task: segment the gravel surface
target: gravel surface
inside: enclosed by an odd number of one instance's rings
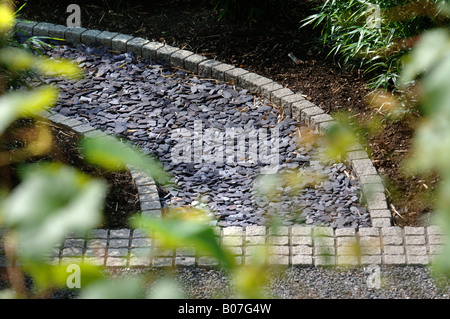
[[[291,267],[287,269],[270,272],[270,282],[265,288],[267,298],[286,299],[448,299],[450,295],[450,281],[441,277],[434,277],[428,268],[416,266],[380,266],[380,285],[370,289],[367,282],[371,273],[367,268],[340,268],[304,267]],[[141,271],[137,270],[123,270],[114,273],[117,275],[146,274],[154,279],[163,278],[168,275],[175,279],[181,289],[176,292],[182,297],[200,299],[219,298],[224,299],[241,297],[236,295],[229,278],[221,271],[209,268],[181,268],[173,272],[162,270]]]
[[[267,299],[405,299],[449,299],[450,293],[450,282],[447,278],[432,275],[428,268],[417,266],[380,266],[380,279],[379,286],[369,287],[368,284],[370,273],[366,267],[352,268],[293,267],[269,271],[269,284],[265,285],[261,296]],[[123,269],[109,270],[108,274],[113,278],[120,278],[142,276],[146,279],[147,295],[167,299],[177,298],[190,299],[227,299],[242,298],[243,296],[237,294],[230,277],[222,271],[213,268],[191,267],[182,267],[170,270],[164,269]],[[62,289],[48,297],[52,299],[73,299],[79,296],[77,289]],[[156,288],[161,293],[159,283],[168,279],[176,285],[164,295],[155,294]],[[0,291],[9,286],[0,278]],[[32,281],[27,279],[27,285],[31,286]]]
[[[147,153],[156,156],[173,175],[177,187],[167,188],[163,203],[165,207],[176,207],[182,205],[202,206],[207,205],[220,226],[266,225],[276,215],[285,226],[300,223],[336,227],[370,227],[370,219],[367,210],[360,205],[360,186],[349,168],[342,164],[326,163],[318,160],[321,151],[315,142],[307,142],[307,129],[291,118],[280,113],[279,109],[232,85],[197,77],[166,65],[149,64],[128,54],[115,55],[104,50],[78,45],[76,49],[62,45],[46,53],[55,58],[63,57],[75,60],[86,70],[86,78],[75,83],[62,80],[47,80],[61,87],[60,101],[54,109],[62,114],[85,122],[110,134],[125,138],[139,146]],[[268,176],[275,171],[296,181],[288,183],[289,178],[272,178],[271,192],[276,191],[275,197],[266,193],[261,196],[258,185],[267,187],[267,180],[259,181],[260,176]]]

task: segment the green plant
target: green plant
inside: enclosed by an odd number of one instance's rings
[[[328,56],[332,56],[336,59],[338,64],[352,70],[356,68],[361,69],[372,77],[368,88],[395,88],[401,67],[401,56],[410,50],[420,33],[435,26],[448,23],[447,19],[438,18],[439,7],[448,0],[430,0],[420,1],[398,0],[351,0],[347,1],[327,0],[314,10],[319,11],[303,20],[302,27],[309,25],[322,28],[321,37],[322,46],[328,51]]]

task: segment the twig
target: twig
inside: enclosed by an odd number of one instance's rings
[[[393,204],[390,204],[391,209],[393,210],[395,214],[399,216],[400,218],[404,219],[404,218],[396,209]]]

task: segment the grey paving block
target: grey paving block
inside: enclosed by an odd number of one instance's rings
[[[227,246],[242,246],[243,242],[243,237],[239,236],[223,236],[222,239],[222,245]]]
[[[185,266],[183,267],[195,266],[196,262],[196,258],[194,257],[176,257],[175,260],[175,266]]]
[[[238,85],[242,86],[242,87],[247,89],[252,93],[260,93],[260,87],[263,85],[270,84],[268,83],[274,82],[273,81],[267,78],[261,76],[257,74],[249,72],[238,77]]]
[[[291,228],[291,235],[294,236],[311,236],[312,234],[312,227],[308,227],[297,225],[293,225]]]
[[[170,62],[170,58],[172,54],[180,50],[179,48],[168,45],[165,45],[157,50],[156,53],[156,61],[159,62]]]
[[[220,81],[224,81],[224,74],[225,72],[235,68],[234,66],[229,64],[222,63],[218,65],[212,67],[211,72],[211,77]]]
[[[127,258],[119,257],[108,257],[106,261],[106,267],[126,267],[128,262]]]
[[[144,194],[142,194],[139,196],[139,200],[142,202],[150,202],[154,201],[159,202],[159,196],[157,191],[155,189],[155,191]]]
[[[313,236],[316,237],[333,237],[334,235],[333,228],[331,227],[327,227],[319,226],[314,228],[313,229]]]
[[[132,52],[137,56],[141,56],[145,58],[148,56],[144,56],[144,54],[143,47],[151,41],[148,40],[143,38],[137,37],[135,37],[127,42],[127,52]]]
[[[68,27],[63,25],[53,25],[53,26],[49,28],[48,33],[49,36],[59,38],[61,39],[65,39],[65,32],[67,31]]]
[[[222,63],[221,62],[214,60],[206,60],[198,64],[198,73],[203,76],[207,78],[211,78],[212,76],[212,69],[213,67],[218,65]]]
[[[337,122],[335,121],[328,121],[326,122],[322,122],[318,124],[318,131],[325,134],[326,133],[331,129],[337,125]]]
[[[301,117],[301,121],[309,125],[310,125],[310,118],[313,116],[321,114],[324,114],[324,111],[320,108],[316,106],[314,106],[310,108],[306,108],[300,111]]]
[[[370,211],[370,217],[375,218],[386,218],[390,219],[392,216],[391,211],[387,209],[375,209]],[[385,226],[387,227],[391,226],[390,224],[389,226]]]
[[[408,235],[406,236],[405,237],[405,241],[406,245],[420,245],[424,247],[424,246],[426,243],[425,235]]]
[[[289,237],[287,236],[270,236],[269,239],[269,244],[272,245],[277,245],[279,246],[284,245],[288,245],[289,243]]]
[[[370,227],[362,227],[358,229],[358,232],[360,237],[367,236],[371,236],[376,237],[380,236],[380,233],[378,228]]]
[[[426,265],[430,263],[430,259],[429,256],[408,256],[407,259],[407,264],[410,265]]]
[[[368,159],[369,157],[366,151],[364,150],[357,150],[359,151],[354,151],[348,152],[346,153],[346,157],[347,161],[349,161],[359,159]]]
[[[72,129],[80,134],[84,134],[91,131],[94,131],[95,129],[89,125],[85,124],[83,124],[78,126],[72,127]]]
[[[171,63],[176,66],[184,69],[185,67],[185,65],[184,60],[195,53],[192,52],[187,50],[180,50],[178,51],[173,53],[170,57],[170,63]]]
[[[382,264],[382,257],[378,255],[364,255],[360,257],[360,261],[361,265],[371,265],[375,264],[379,265]]]
[[[406,263],[406,256],[404,255],[385,255],[384,258],[384,263],[388,265],[405,265]]]
[[[320,129],[319,125],[324,122],[326,122],[333,121],[334,119],[331,115],[327,114],[323,113],[325,114],[321,114],[315,115],[310,117],[309,122],[309,124],[319,130]]]
[[[360,185],[361,184],[375,184],[379,183],[383,184],[383,181],[381,177],[377,174],[372,174],[374,175],[365,175],[359,176]]]
[[[270,95],[270,99],[272,102],[273,103],[280,107],[281,107],[281,98],[289,96],[294,95],[294,92],[291,90],[287,88],[283,88],[279,90],[272,91]]]
[[[222,233],[223,231],[223,236],[241,236],[244,234],[244,230],[242,227],[234,226],[230,226],[232,227],[227,227],[223,228]]]
[[[254,246],[265,245],[266,243],[266,236],[258,236],[254,235],[256,236],[246,236],[245,239],[245,244],[248,246]]]
[[[245,228],[245,232],[246,236],[262,236],[266,235],[266,227],[264,226],[248,226]]]
[[[274,91],[278,90],[283,89],[283,86],[275,82],[272,82],[265,85],[262,85],[260,88],[260,93],[262,97],[266,99],[270,99],[271,93]]]
[[[111,50],[121,52],[126,52],[127,50],[127,42],[134,38],[133,36],[124,34],[119,34],[112,38],[111,43]]]
[[[153,218],[161,218],[162,216],[162,214],[160,210],[157,209],[159,208],[153,208],[146,210],[141,207],[141,209],[143,209],[142,213],[141,211],[142,217]],[[154,207],[158,205],[156,205],[151,205],[151,207]]]
[[[102,32],[98,30],[93,30],[91,29],[86,31],[81,34],[81,43],[87,45],[94,45],[96,42],[96,36]]]
[[[107,238],[108,234],[108,230],[104,229],[93,229],[88,232],[87,238]]]
[[[340,228],[335,230],[335,236],[340,237],[354,237],[356,234],[356,230],[353,228]]]
[[[81,40],[81,34],[88,30],[85,28],[68,28],[65,33],[65,37],[68,42],[75,44],[82,43]]]
[[[119,34],[116,32],[103,31],[97,35],[96,36],[96,42],[97,42],[103,47],[107,46],[110,50],[112,47],[112,39]]]
[[[292,254],[293,256],[298,255],[303,255],[312,256],[313,252],[313,248],[311,246],[303,245],[299,245],[301,246],[296,246],[292,247]]]
[[[336,262],[335,256],[315,256],[314,259],[314,265],[317,266],[334,266]]]
[[[369,211],[374,210],[383,210],[388,208],[387,206],[386,197],[384,193],[378,192],[371,192],[366,194],[367,207]]]
[[[387,227],[392,226],[392,223],[391,218],[373,218],[371,219],[372,225],[372,227],[378,227],[376,228]]]
[[[112,238],[117,238],[122,239],[131,237],[130,236],[130,229],[123,228],[125,229],[113,229],[109,231],[109,237]]]
[[[425,233],[425,227],[417,227],[405,226],[404,229],[404,234],[407,235],[424,235]]]
[[[312,246],[312,237],[310,236],[291,236],[291,244],[293,247],[299,245],[304,246],[304,245],[308,246]]]
[[[294,265],[302,265],[309,266],[313,265],[313,258],[312,256],[300,255],[293,255],[291,258],[291,264]]]
[[[19,20],[16,24],[16,29],[21,32],[29,36],[32,36],[33,34],[33,29],[38,23],[39,22],[30,21],[28,22]]]
[[[270,227],[268,230],[268,234],[272,236],[288,236],[289,234],[289,227],[285,226],[278,226],[276,227]]]
[[[157,52],[160,48],[164,47],[164,44],[163,43],[155,42],[146,42],[146,43],[142,45],[142,50],[141,48],[142,54],[142,55],[144,58],[148,58],[153,61],[156,61],[157,56]]]
[[[281,97],[281,99],[280,106],[284,109],[282,110],[289,111],[292,115],[292,111],[291,107],[293,103],[301,102],[305,100],[303,96],[302,95],[297,93],[298,94],[294,94]]]
[[[34,26],[33,31],[33,36],[49,36],[49,29],[54,26],[53,24],[45,22],[41,22]]]
[[[107,252],[109,257],[124,257],[128,256],[128,248],[114,248],[110,247]]]
[[[141,208],[143,211],[148,210],[156,210],[161,208],[159,201],[147,201],[145,202],[141,202]]]
[[[227,82],[232,82],[237,85],[237,81],[238,77],[239,77],[247,73],[248,73],[248,71],[244,69],[240,68],[233,68],[235,69],[231,69],[224,72],[224,81]]]
[[[370,175],[374,175],[378,174],[370,159],[357,159],[351,161],[351,164],[355,172],[355,173],[358,177],[363,176]]]
[[[192,54],[194,55],[191,55],[184,60],[185,68],[185,69],[194,73],[198,74],[198,64],[206,60],[207,60],[207,58],[201,55],[197,54]]]

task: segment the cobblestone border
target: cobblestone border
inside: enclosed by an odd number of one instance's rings
[[[238,263],[248,264],[251,260],[254,247],[267,247],[269,251],[267,263],[273,265],[297,265],[314,266],[383,264],[396,265],[427,265],[440,253],[445,241],[444,234],[437,226],[403,228],[392,226],[392,217],[387,205],[383,182],[363,147],[357,143],[348,148],[347,162],[351,165],[360,182],[372,223],[372,227],[356,229],[349,228],[335,229],[328,227],[311,227],[301,226],[279,227],[277,231],[261,226],[215,228],[220,243],[231,250]],[[197,74],[238,85],[281,107],[289,115],[322,133],[335,123],[332,117],[302,96],[265,77],[188,51],[160,43],[112,32],[74,28],[46,23],[18,21],[17,28],[30,36],[55,36],[73,43],[108,46],[117,51],[132,52],[139,56],[160,62],[164,61]],[[153,237],[144,235],[141,230],[122,229],[118,230],[96,229],[87,236],[71,235],[49,256],[56,263],[87,261],[111,267],[153,267],[182,265],[187,266],[213,266],[219,263],[209,256],[202,256],[192,247],[181,247],[173,250],[163,249]],[[134,169],[130,168],[139,191],[143,214],[162,216],[155,183]],[[48,118],[53,121],[61,120],[76,131],[89,137],[107,135],[79,122],[52,113]],[[151,255],[142,255],[150,251]]]

